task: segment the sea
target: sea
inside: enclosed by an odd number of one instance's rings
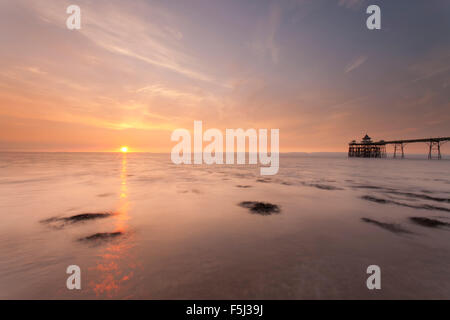
[[[169,154],[130,153],[0,153],[0,299],[450,299],[450,159],[428,160],[424,157],[373,159],[347,158],[346,154],[281,154],[279,174],[261,177],[259,167],[254,165],[174,165]],[[68,286],[68,278],[72,276],[70,265],[79,267],[80,289]],[[371,265],[379,267],[379,289],[369,285]]]

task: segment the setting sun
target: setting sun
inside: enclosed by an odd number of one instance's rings
[[[120,151],[121,149],[121,152],[125,153],[128,152],[128,147],[126,146],[122,146],[124,147],[121,147]]]

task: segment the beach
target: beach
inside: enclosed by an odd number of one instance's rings
[[[240,165],[174,165],[169,154],[130,153],[0,153],[0,299],[358,299],[450,299],[450,160],[401,159],[350,159],[344,154],[317,155],[297,154],[280,154],[280,170],[275,176],[260,176],[258,166]],[[81,290],[66,289],[67,268],[71,264],[81,268]],[[372,264],[381,268],[381,290],[370,290],[366,287],[367,269]]]

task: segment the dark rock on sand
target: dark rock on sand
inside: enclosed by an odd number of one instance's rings
[[[280,210],[279,206],[274,204],[261,202],[253,201],[245,201],[238,204],[242,207],[249,209],[251,213],[254,213],[262,215],[269,215],[280,212]]]
[[[442,227],[446,226],[450,226],[450,223],[443,222],[439,220],[421,217],[410,217],[410,220],[417,224],[421,225],[422,226],[434,228]]]
[[[96,233],[92,235],[82,238],[78,239],[81,241],[100,241],[111,240],[123,235],[123,233],[121,232],[107,232],[105,233]]]
[[[377,221],[369,218],[361,218],[362,221],[376,225],[391,232],[396,233],[408,233],[406,234],[413,233],[409,231],[397,224],[386,223]]]

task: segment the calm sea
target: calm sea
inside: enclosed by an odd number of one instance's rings
[[[398,298],[405,299],[428,298],[450,299],[450,160],[347,159],[345,155],[317,156],[286,154],[281,156],[279,173],[274,176],[260,176],[258,167],[250,166],[178,166],[171,163],[168,154],[65,153],[1,153],[0,161],[0,299],[134,298],[139,299],[303,299]],[[82,290],[68,290],[66,269],[70,264],[81,267]],[[381,269],[381,290],[368,290],[366,285],[368,265],[378,265]],[[279,212],[261,214],[239,204],[244,201],[259,201],[278,205]],[[86,213],[99,214],[79,216]]]

